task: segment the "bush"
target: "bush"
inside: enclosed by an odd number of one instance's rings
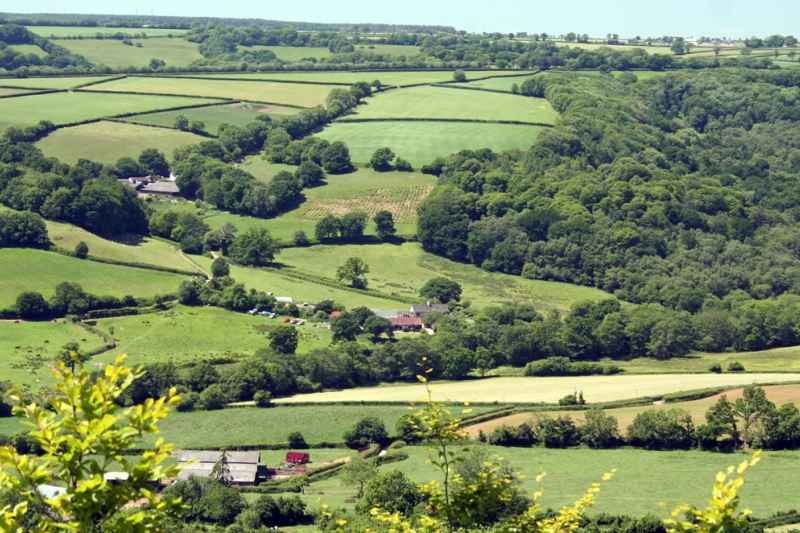
[[[708,367],[709,372],[716,373],[722,373],[722,366],[718,363],[713,363]]]
[[[731,372],[741,372],[745,371],[745,367],[740,363],[735,361],[731,362],[728,366],[728,371]]]
[[[345,443],[347,447],[355,449],[365,447],[372,443],[376,443],[380,444],[388,440],[388,435],[384,424],[382,420],[376,417],[365,417],[358,421],[350,430],[346,431],[343,437]]]
[[[675,408],[667,410],[649,410],[638,414],[628,429],[628,440],[631,445],[653,450],[674,450],[681,449],[685,450],[691,448],[695,439],[693,422],[690,414],[684,410]]]
[[[192,411],[196,408],[199,403],[200,399],[200,394],[196,392],[189,392],[187,393],[181,394],[181,403],[177,406],[176,410],[179,412],[188,412]]]
[[[88,245],[84,241],[80,241],[75,247],[74,253],[76,258],[83,259],[87,259],[89,251]]]
[[[272,400],[272,396],[271,392],[267,391],[259,390],[254,395],[254,402],[257,407],[263,408],[272,407],[273,405]]]
[[[290,448],[295,449],[308,449],[309,447],[303,436],[301,432],[295,431],[288,434],[287,439]]]
[[[294,232],[293,239],[295,246],[302,247],[310,246],[310,242],[305,232],[301,230]]]
[[[200,395],[198,406],[202,409],[207,410],[218,410],[224,408],[226,401],[225,394],[217,383],[206,388]]]
[[[559,400],[558,403],[559,405],[564,406],[585,405],[585,400],[582,391],[579,393],[574,393],[567,395]]]

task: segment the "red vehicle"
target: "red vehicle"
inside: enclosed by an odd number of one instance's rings
[[[290,318],[286,318],[281,322],[286,323],[290,322],[291,319]]]
[[[288,452],[286,455],[286,463],[293,464],[304,464],[310,462],[310,454],[301,452]]]

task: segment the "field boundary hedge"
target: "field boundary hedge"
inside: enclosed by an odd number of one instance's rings
[[[91,86],[110,82],[115,81],[126,78],[128,75],[123,74],[121,75],[113,76],[109,78],[94,81],[72,87],[73,90],[83,89],[83,88]]]
[[[20,94],[16,94],[4,95],[0,96],[0,99],[14,98],[55,93],[60,92],[67,92],[66,90],[56,89],[32,89],[28,92],[24,92]],[[18,87],[0,86],[0,88],[17,89],[21,89]],[[24,88],[27,90],[28,88]]]
[[[178,132],[188,133],[211,139],[216,139],[217,137],[205,131],[184,131],[168,126],[147,123],[137,122],[130,120],[126,120],[123,118],[107,118],[102,121],[113,122],[123,124],[162,129]],[[133,117],[124,117],[128,119]]]
[[[456,86],[448,84],[440,83],[431,86],[441,88],[463,90],[469,90],[487,92],[503,94],[517,96],[525,96],[518,93],[514,93],[510,91],[505,91],[497,89],[484,88],[478,87]],[[479,80],[472,80],[475,81],[481,81]],[[490,79],[489,77],[484,79]]]
[[[348,118],[344,117],[333,121],[337,123],[383,122],[442,122],[465,123],[496,124],[533,126],[552,128],[555,125],[546,123],[522,121],[500,120],[470,119],[444,118],[417,118],[413,117],[409,118]]]
[[[84,260],[107,264],[130,267],[164,272],[191,276],[199,274],[198,272],[167,267],[145,263],[123,261],[119,260],[94,256],[90,254]],[[49,251],[70,257],[75,257],[74,252],[60,247],[54,244]]]
[[[349,87],[353,85],[345,82],[332,82],[302,81],[275,79],[234,78],[222,77],[215,77],[195,75],[182,76],[172,75],[155,75],[153,76],[145,74],[140,75],[131,75],[127,77],[156,78],[189,79],[195,79],[213,81],[255,82],[260,83],[268,82],[273,83],[301,84],[343,87]],[[288,107],[295,107],[303,109],[303,106],[285,105]]]
[[[193,98],[211,100],[218,100],[217,104],[234,103],[245,101],[253,103],[301,109],[310,109],[310,108],[297,105],[248,99],[244,99],[218,96],[202,96],[178,93],[163,93],[149,92],[127,91],[95,90],[90,90],[76,89],[75,92],[81,92],[122,95],[126,94],[144,96],[157,96],[187,98]],[[189,105],[172,108],[169,108],[147,111],[147,113],[161,112],[194,107],[204,107],[201,105]],[[112,115],[116,117],[127,116],[127,113],[122,115]],[[143,114],[143,111],[129,114]]]

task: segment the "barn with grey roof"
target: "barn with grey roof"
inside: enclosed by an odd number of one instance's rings
[[[266,465],[260,461],[260,452],[247,452],[227,451],[226,455],[232,484],[246,486],[255,485],[266,480],[268,474]],[[221,459],[222,451],[183,450],[179,454],[178,463],[183,469],[177,478],[181,480],[186,479],[190,476],[210,477],[215,464]]]

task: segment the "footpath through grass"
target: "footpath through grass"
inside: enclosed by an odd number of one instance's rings
[[[41,292],[45,298],[50,298],[54,293],[55,286],[63,281],[78,282],[85,291],[98,295],[110,295],[121,297],[126,295],[141,296],[152,296],[156,294],[176,293],[180,283],[186,276],[137,268],[106,264],[64,256],[56,253],[30,249],[12,249],[0,249],[0,262],[3,266],[3,280],[0,284],[0,308],[13,306],[19,293],[27,291]]]
[[[82,158],[107,164],[114,164],[122,157],[127,156],[136,159],[141,152],[148,148],[156,148],[171,160],[174,149],[180,146],[197,144],[207,139],[192,133],[162,128],[110,121],[100,121],[82,125],[59,129],[36,143],[45,155],[55,157],[68,164],[74,164]]]

